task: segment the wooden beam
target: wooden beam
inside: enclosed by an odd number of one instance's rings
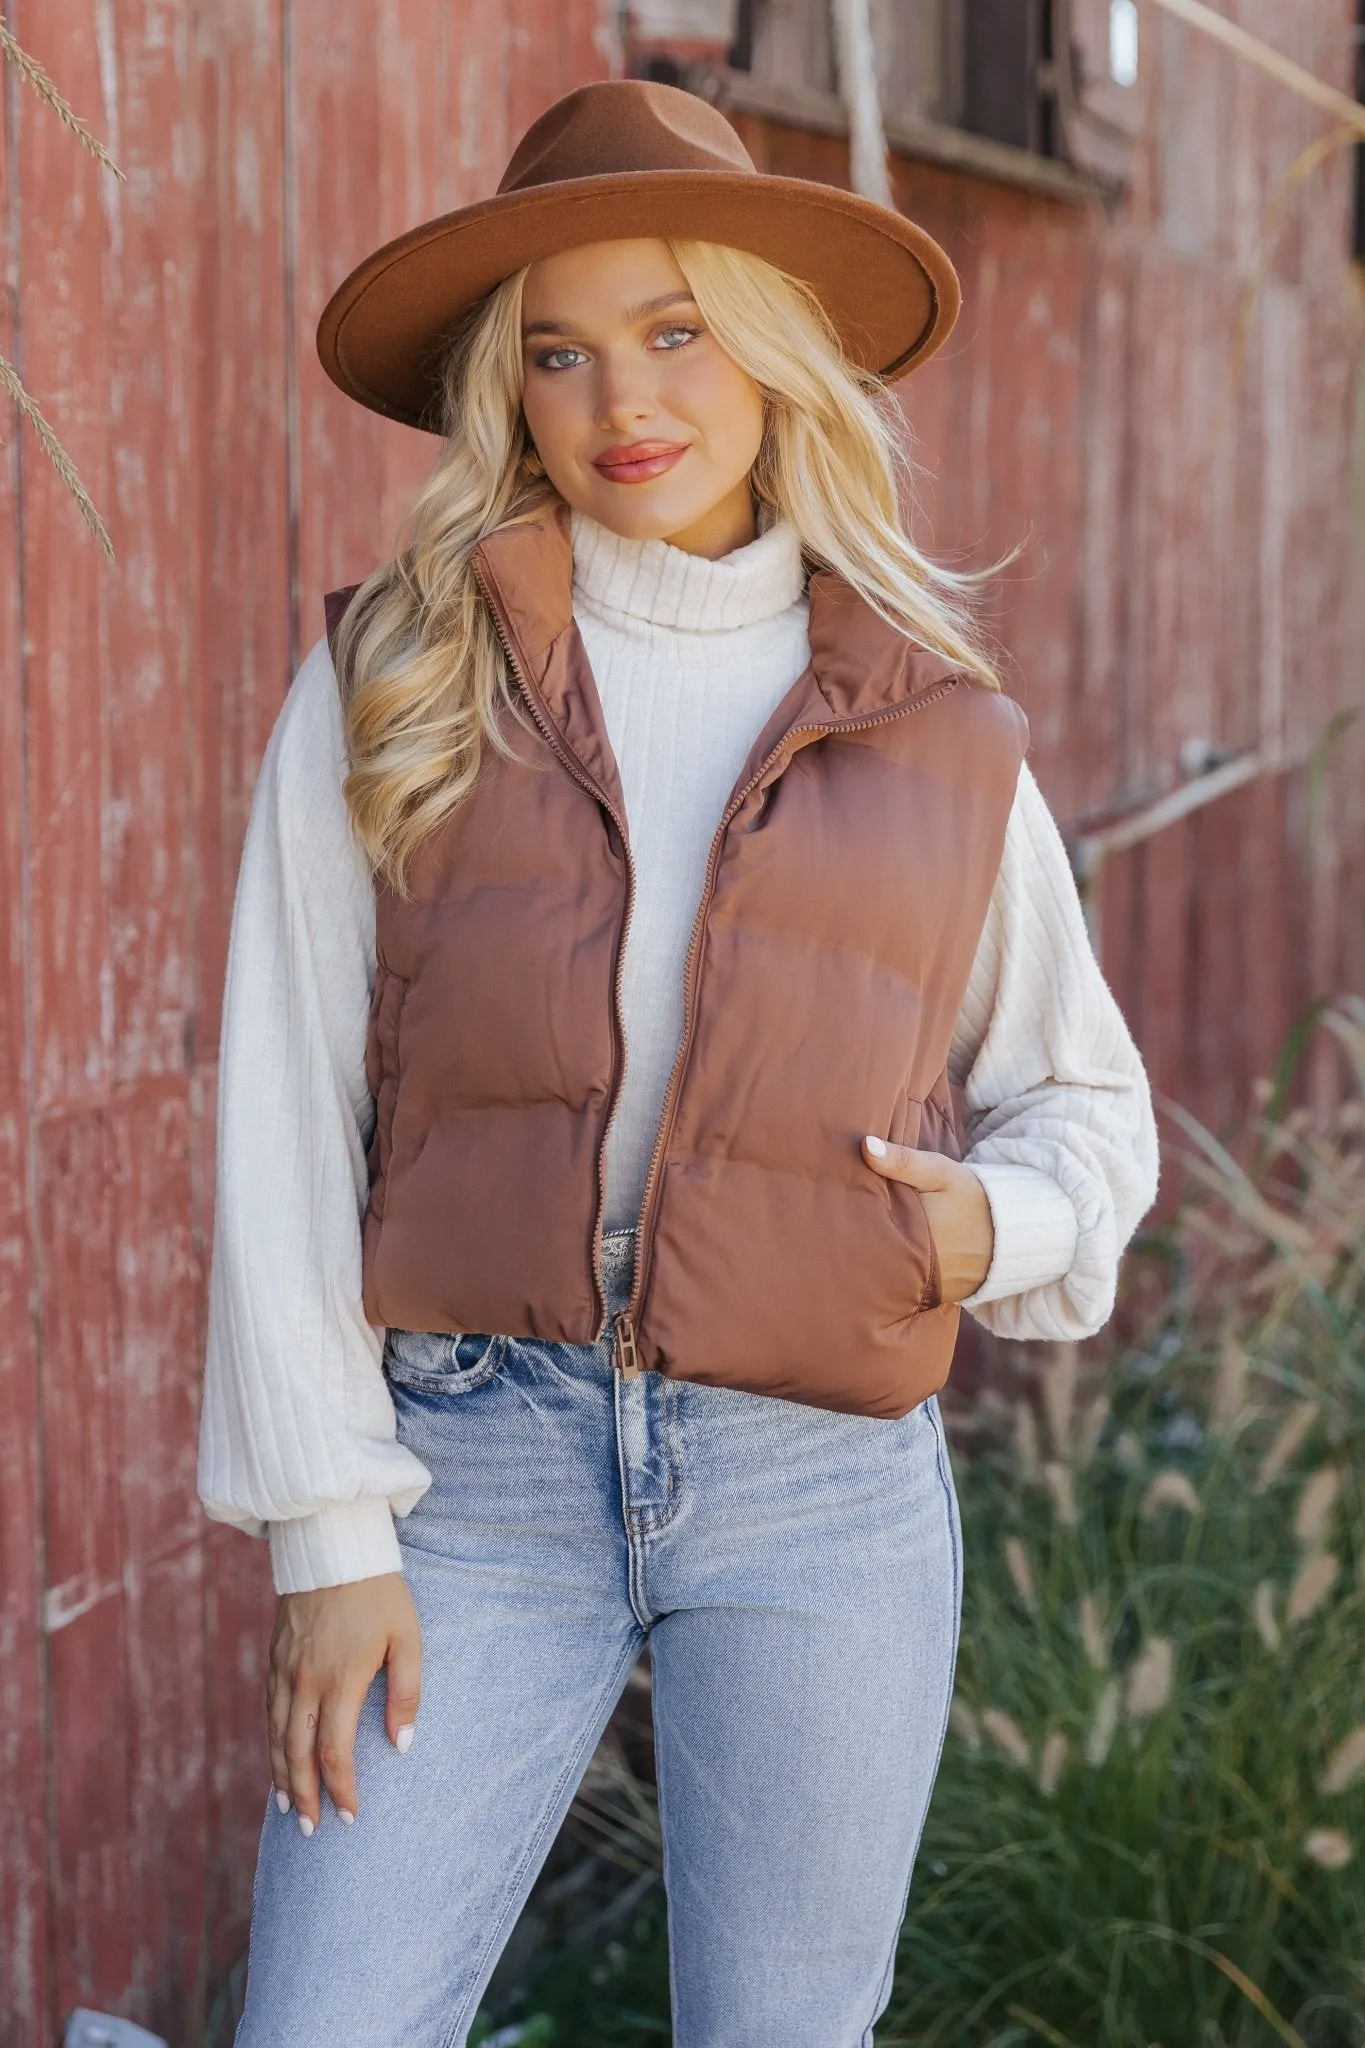
[[[1165,12],[1210,36],[1307,100],[1365,135],[1365,105],[1352,99],[1285,56],[1246,29],[1220,15],[1200,0],[1153,0]]]

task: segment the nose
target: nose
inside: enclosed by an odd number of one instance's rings
[[[605,352],[598,363],[596,425],[602,431],[618,431],[651,417],[656,407],[647,365],[613,359]]]

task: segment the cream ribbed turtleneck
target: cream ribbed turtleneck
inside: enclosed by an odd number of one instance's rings
[[[383,1335],[363,1315],[361,1233],[374,1109],[364,1062],[375,967],[375,891],[341,793],[347,765],[339,695],[325,637],[318,637],[293,682],[263,757],[242,855],[232,919],[220,1042],[215,1214],[197,1488],[208,1515],[269,1539],[276,1590],[303,1590],[403,1568],[394,1526],[429,1486],[432,1474],[396,1436],[394,1407],[382,1369]],[[1002,862],[949,1055],[950,1072],[963,1088],[970,1165],[985,1185],[996,1230],[991,1272],[966,1307],[993,1331],[1012,1338],[1078,1339],[1098,1329],[1112,1310],[1119,1254],[1156,1190],[1157,1142],[1143,1065],[1091,952],[1063,841],[1027,766],[1009,820]],[[608,1222],[631,1222],[681,1024],[681,971],[711,837],[753,738],[809,658],[800,556],[791,527],[776,526],[714,563],[657,541],[634,542],[573,516],[574,604],[622,777],[638,890],[622,977],[629,1062],[608,1145]]]
[[[622,784],[637,889],[620,980],[628,1059],[607,1146],[606,1228],[628,1227],[637,1217],[664,1094],[682,1030],[683,969],[712,837],[755,737],[809,661],[805,575],[798,536],[789,521],[770,524],[755,540],[714,561],[657,540],[627,541],[583,513],[571,514],[574,613],[597,685]]]

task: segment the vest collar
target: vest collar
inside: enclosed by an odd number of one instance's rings
[[[542,490],[516,503],[507,522],[481,539],[472,551],[518,665],[561,737],[616,805],[624,804],[598,693],[572,610],[573,561],[569,506],[556,492]],[[820,727],[888,712],[959,671],[946,657],[920,649],[884,620],[849,582],[831,568],[817,567],[808,580],[810,660],[756,739],[745,773],[794,727]]]

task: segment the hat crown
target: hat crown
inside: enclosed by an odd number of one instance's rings
[[[509,161],[497,189],[499,195],[545,184],[587,177],[665,170],[759,173],[736,130],[720,111],[696,94],[654,80],[618,79],[592,82],[569,92],[547,109],[525,133]]]

